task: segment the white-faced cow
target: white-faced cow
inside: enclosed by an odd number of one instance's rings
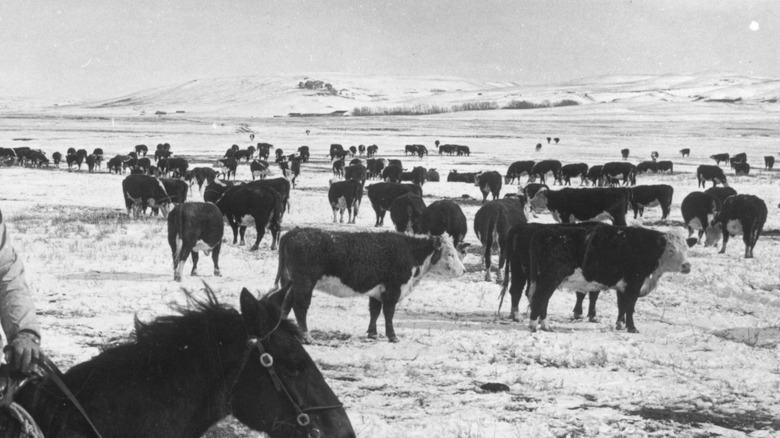
[[[557,222],[566,223],[593,220],[599,221],[604,220],[611,220],[614,225],[626,225],[625,217],[630,201],[630,193],[629,189],[613,188],[594,188],[580,189],[565,188],[556,191],[540,189],[530,201],[531,208],[538,210],[549,209],[553,217]]]
[[[367,192],[369,199],[376,214],[376,221],[375,226],[382,226],[385,214],[394,200],[399,196],[408,193],[413,193],[422,198],[422,190],[419,186],[412,184],[388,183],[377,183],[371,185],[367,188]]]
[[[476,176],[475,186],[479,187],[483,197],[482,204],[486,202],[488,194],[492,194],[492,200],[498,199],[499,197],[502,185],[502,177],[498,171],[487,171]]]
[[[393,318],[397,303],[412,292],[417,283],[425,276],[455,278],[464,275],[465,269],[449,236],[422,237],[397,233],[349,232],[328,232],[313,228],[296,228],[284,235],[280,241],[278,271],[276,279],[277,293],[286,294],[284,312],[294,311],[296,319],[306,342],[312,341],[307,324],[307,315],[314,289],[337,296],[343,297],[364,295],[369,297],[370,321],[368,331],[369,338],[377,338],[376,322],[380,313],[384,314],[386,336],[390,342],[398,342],[393,325]]]
[[[425,203],[420,196],[412,193],[407,193],[394,199],[390,206],[389,210],[391,219],[397,231],[418,234],[422,232],[421,219],[422,214],[426,207]]]
[[[681,206],[681,210],[683,221],[689,232],[688,237],[688,242],[689,246],[693,246],[698,242],[709,227],[712,221],[722,206],[722,201],[717,197],[711,193],[699,192],[692,192],[683,199]],[[698,239],[692,238],[694,230],[698,230]]]
[[[224,228],[222,214],[216,205],[209,203],[194,202],[181,204],[174,207],[168,216],[168,241],[171,248],[173,258],[174,280],[181,282],[182,270],[191,252],[193,264],[191,275],[197,276],[197,266],[199,258],[199,251],[203,251],[207,256],[211,251],[214,264],[214,276],[220,276],[220,271],[218,263]]]
[[[230,180],[230,175],[232,174],[234,180],[236,177],[236,173],[238,164],[237,160],[233,157],[229,157],[220,159],[215,163],[215,167],[219,168],[219,173],[226,179]]]
[[[257,159],[250,162],[250,170],[252,175],[252,179],[258,178],[263,179],[270,174],[269,166],[268,162],[261,160]]]
[[[638,214],[641,218],[645,208],[660,206],[662,210],[662,219],[666,219],[669,216],[674,190],[672,186],[663,184],[659,185],[641,185],[631,188],[632,194],[630,202],[634,215],[635,220]]]
[[[129,216],[133,210],[133,216],[137,218],[141,211],[146,211],[147,206],[154,208],[161,207],[163,211],[163,215],[167,215],[167,207],[172,201],[162,181],[155,177],[144,175],[130,175],[122,181],[123,196],[128,214]]]
[[[354,224],[357,216],[362,198],[362,194],[363,186],[359,181],[353,180],[336,181],[331,184],[328,193],[328,199],[333,212],[333,222],[336,222],[337,211],[341,214],[339,222],[343,224],[343,216],[345,209],[348,213],[348,224]]]
[[[461,208],[455,203],[449,200],[440,200],[432,203],[425,208],[422,213],[420,219],[420,232],[424,234],[437,235],[441,235],[446,232],[450,235],[456,248],[460,249],[461,244],[465,237],[468,229],[466,218]]]
[[[712,181],[714,187],[719,183],[724,186],[728,186],[727,180],[725,175],[723,171],[720,167],[711,165],[700,165],[697,169],[697,173],[698,187],[705,187],[705,183],[708,181]]]
[[[474,217],[474,230],[482,245],[485,267],[485,281],[490,281],[491,253],[498,252],[499,256],[497,276],[497,281],[501,282],[501,273],[506,257],[506,240],[510,229],[518,224],[526,222],[525,207],[526,197],[511,197],[492,201],[481,206]]]
[[[282,208],[282,197],[277,191],[269,187],[262,187],[255,185],[244,184],[228,188],[215,203],[226,217],[233,231],[234,239],[232,244],[237,244],[239,231],[241,239],[240,245],[245,245],[244,237],[247,226],[255,225],[257,233],[256,241],[249,251],[256,251],[267,227],[271,233],[272,237],[271,249],[274,250],[278,241],[280,229],[280,216]]]
[[[721,209],[716,215],[707,231],[706,246],[715,246],[722,236],[723,241],[720,253],[725,252],[729,238],[742,234],[745,245],[745,258],[753,258],[753,250],[765,224],[768,212],[765,202],[761,199],[753,195],[740,194],[729,197],[725,200]]]

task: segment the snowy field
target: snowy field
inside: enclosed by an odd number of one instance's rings
[[[325,118],[218,118],[183,114],[161,118],[90,112],[88,116],[47,112],[4,114],[0,121],[0,146],[28,146],[48,152],[103,147],[106,157],[129,152],[135,144],[171,143],[174,154],[190,159],[190,167],[212,165],[232,143],[249,146],[249,133],[290,153],[305,144],[313,151],[291,196],[291,212],[285,216],[284,230],[303,225],[349,230],[373,229],[375,216],[366,197],[355,226],[334,224],[327,200],[330,161],[325,158],[330,143],[379,145],[379,158],[402,158],[405,167],[437,168],[445,182],[447,171],[505,170],[512,161],[550,158],[593,165],[620,160],[620,148],[631,148],[630,162],[648,161],[652,150],[675,163],[675,175],[639,175],[638,184],[666,183],[675,188],[671,217],[662,222],[660,208],[646,210],[644,218],[629,223],[656,228],[681,227],[680,201],[697,187],[694,169],[714,154],[747,152],[752,175],[738,178],[726,169],[731,185],[740,193],[755,194],[766,201],[770,214],[753,259],[745,260],[741,237],[731,241],[724,255],[715,248],[693,247],[689,256],[693,266],[691,274],[666,274],[653,294],[639,300],[635,317],[639,335],[615,331],[615,292],[603,293],[598,308],[600,323],[571,321],[574,293],[558,290],[549,304],[554,333],[530,333],[526,324],[508,321],[508,302],[497,317],[499,284],[485,282],[478,241],[471,228],[482,195],[474,185],[459,183],[425,183],[424,202],[457,197],[469,221],[467,275],[454,281],[423,281],[414,293],[399,305],[395,320],[400,343],[367,340],[368,308],[366,299],[341,299],[315,292],[308,319],[316,344],[306,347],[345,406],[359,437],[700,437],[779,436],[780,428],[780,172],[763,171],[763,156],[780,154],[778,105],[732,105],[717,103],[634,102],[535,110],[470,112],[421,117]],[[120,176],[67,170],[63,163],[59,169],[0,168],[0,205],[15,246],[23,256],[42,320],[45,351],[64,369],[97,354],[102,345],[127,338],[136,315],[143,320],[170,313],[169,304],[184,302],[181,287],[199,289],[204,280],[217,290],[223,302],[236,306],[242,286],[261,294],[271,288],[278,263],[267,233],[257,252],[226,243],[220,261],[223,277],[213,278],[211,258],[201,257],[199,278],[190,278],[188,262],[183,283],[174,283],[164,218],[128,219],[124,211]],[[437,156],[434,141],[470,145],[471,157]],[[259,436],[227,420],[212,430],[208,436]],[[424,159],[403,156],[404,144],[424,143],[432,154]],[[479,385],[490,382],[508,384],[510,392],[487,393]],[[239,166],[238,179],[251,179],[247,164]],[[680,158],[680,148],[691,148],[690,158]],[[560,144],[547,144],[545,137],[560,137]],[[530,220],[552,222],[549,213]],[[512,185],[503,187],[502,194],[518,190]],[[190,199],[203,200],[196,187]]]

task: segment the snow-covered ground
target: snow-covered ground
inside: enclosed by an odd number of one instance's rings
[[[571,322],[574,294],[558,290],[549,304],[554,333],[530,333],[526,324],[507,321],[507,303],[497,317],[499,285],[484,281],[477,237],[470,231],[465,277],[450,281],[425,281],[400,305],[395,317],[400,344],[365,339],[369,310],[365,299],[341,299],[315,292],[308,320],[316,343],[307,348],[343,402],[359,437],[777,436],[780,425],[780,217],[780,173],[761,170],[765,154],[780,157],[777,105],[741,105],[634,101],[539,110],[490,111],[418,117],[344,118],[241,118],[176,116],[164,119],[129,116],[105,110],[100,116],[65,116],[56,112],[8,114],[0,119],[0,145],[38,147],[49,153],[73,148],[104,148],[107,157],[130,151],[135,144],[170,143],[175,154],[191,159],[191,166],[210,166],[232,143],[247,147],[250,132],[290,154],[302,144],[312,149],[312,162],[304,165],[283,229],[304,225],[351,230],[370,229],[376,219],[366,198],[355,226],[334,224],[326,196],[331,164],[325,157],[330,143],[379,145],[379,157],[402,159],[405,167],[437,168],[445,181],[448,170],[497,170],[503,174],[513,160],[552,158],[591,165],[620,160],[620,148],[631,148],[630,162],[647,161],[652,150],[675,163],[675,175],[639,175],[638,184],[667,183],[676,188],[671,218],[662,222],[660,209],[651,209],[632,224],[663,228],[681,226],[680,201],[697,187],[694,171],[698,164],[711,164],[710,154],[746,152],[753,167],[750,177],[735,177],[730,169],[725,170],[734,189],[764,198],[770,211],[764,233],[756,246],[754,259],[744,260],[741,238],[731,241],[725,255],[699,245],[691,250],[692,273],[664,276],[657,290],[637,303],[637,335],[614,331],[616,312],[614,292],[601,294],[599,323]],[[0,168],[0,205],[15,245],[24,259],[42,319],[45,349],[64,369],[97,353],[101,345],[127,337],[136,314],[143,320],[171,312],[168,304],[183,301],[182,287],[199,289],[203,279],[216,289],[224,302],[236,305],[242,286],[259,293],[271,289],[278,261],[266,235],[258,252],[226,243],[221,256],[222,278],[211,277],[211,258],[201,258],[201,276],[174,283],[164,219],[128,220],[122,207],[121,176],[61,169]],[[426,204],[442,198],[458,198],[470,224],[479,206],[479,190],[470,184],[439,182],[423,186]],[[471,157],[437,156],[436,141],[470,145]],[[209,436],[257,436],[229,422],[214,429]],[[432,154],[424,159],[403,156],[404,144],[424,143]],[[510,392],[488,394],[479,387],[488,382],[507,384]],[[247,165],[239,166],[238,179],[251,179]],[[560,144],[547,144],[545,137],[560,137]],[[681,148],[691,148],[688,159],[678,155]],[[549,213],[530,220],[551,222]],[[518,190],[514,185],[504,187],[503,193]],[[191,199],[202,200],[196,188]]]

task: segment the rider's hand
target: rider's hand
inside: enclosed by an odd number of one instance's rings
[[[17,336],[5,349],[6,361],[14,370],[19,370],[28,375],[33,369],[33,361],[38,359],[40,355],[40,341],[37,335],[28,331],[22,331]]]

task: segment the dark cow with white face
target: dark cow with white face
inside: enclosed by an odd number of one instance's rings
[[[512,197],[491,201],[481,206],[474,217],[474,230],[482,245],[485,265],[485,281],[490,281],[491,253],[498,252],[499,256],[497,276],[497,281],[501,282],[501,273],[506,257],[507,237],[510,229],[516,225],[527,222],[525,211],[526,197]]]
[[[363,186],[359,181],[353,180],[336,181],[331,184],[328,193],[328,199],[333,212],[333,222],[336,222],[337,211],[341,214],[339,222],[343,224],[343,216],[345,209],[348,213],[348,224],[354,224],[357,216],[362,198],[362,192]]]
[[[122,181],[123,196],[128,214],[129,216],[133,210],[133,216],[137,218],[141,211],[146,211],[147,207],[155,208],[160,207],[163,211],[163,215],[167,215],[167,209],[172,200],[162,181],[154,177],[145,175],[135,174],[127,177]]]
[[[236,173],[238,165],[238,161],[233,157],[229,157],[220,159],[215,163],[215,167],[219,168],[219,171],[225,179],[230,179],[230,175],[232,174],[234,180],[236,177]]]
[[[253,160],[250,164],[250,170],[252,174],[252,179],[258,178],[263,179],[270,174],[269,165],[266,161],[260,160]]]
[[[367,192],[369,199],[376,214],[376,227],[382,226],[385,214],[394,200],[399,196],[408,193],[413,193],[422,198],[422,190],[419,186],[412,184],[390,183],[377,183],[371,185],[367,188]]]
[[[722,207],[722,201],[713,194],[704,192],[692,192],[684,198],[681,204],[681,210],[683,221],[689,232],[688,239],[689,246],[693,246],[698,242],[709,227],[715,216]],[[698,239],[692,238],[694,230],[698,230]]]
[[[391,203],[389,211],[391,219],[394,224],[397,231],[418,234],[422,232],[421,218],[422,214],[426,207],[424,202],[421,197],[411,193],[407,193],[398,197]]]
[[[579,176],[581,179],[580,185],[582,185],[586,180],[588,169],[588,165],[585,163],[573,163],[562,166],[561,171],[561,180],[562,185],[571,185],[571,178]]]
[[[577,227],[554,227],[539,229],[531,238],[529,247],[530,255],[529,275],[530,283],[528,295],[531,305],[530,328],[536,332],[538,320],[543,330],[551,331],[547,319],[547,308],[550,297],[558,287],[586,292],[617,289],[618,314],[616,329],[621,330],[625,326],[629,333],[638,333],[633,318],[636,301],[654,290],[663,274],[667,272],[690,273],[691,265],[687,258],[687,247],[683,236],[674,231],[662,232],[636,227],[617,227],[602,225],[589,230]]]
[[[699,165],[697,171],[698,187],[704,188],[707,181],[712,181],[714,187],[719,183],[724,186],[728,186],[726,177],[723,171],[719,166],[707,165]]]
[[[753,258],[753,250],[765,224],[768,212],[765,202],[761,199],[753,195],[739,194],[727,198],[723,203],[722,209],[716,214],[707,231],[706,246],[715,246],[722,236],[723,242],[719,253],[725,252],[729,238],[742,234],[745,245],[745,258]]]
[[[284,235],[280,241],[278,271],[276,279],[277,293],[286,294],[284,312],[288,313],[292,309],[306,342],[313,342],[307,324],[307,315],[314,289],[336,296],[343,297],[364,295],[369,297],[370,321],[368,331],[368,338],[377,338],[376,322],[380,313],[384,314],[386,336],[390,342],[398,342],[393,325],[393,318],[397,303],[412,292],[419,281],[426,276],[456,278],[465,274],[465,269],[449,236],[422,237],[397,233],[349,232],[329,232],[313,228],[296,228]]]
[[[222,214],[216,205],[209,203],[192,202],[175,206],[168,216],[168,241],[171,248],[173,258],[174,280],[181,282],[182,270],[191,252],[193,264],[191,275],[197,277],[197,266],[199,258],[199,251],[203,251],[207,256],[211,251],[214,264],[214,276],[221,276],[218,263],[224,228]]]
[[[529,176],[529,178],[535,164],[535,161],[516,161],[511,164],[508,168],[504,180],[505,184],[511,184],[516,178],[519,185],[520,177],[524,174]]]
[[[665,184],[658,185],[642,185],[636,186],[631,189],[632,193],[630,204],[634,213],[634,220],[638,216],[643,217],[644,208],[660,206],[662,210],[662,219],[666,219],[669,215],[674,191],[673,187]]]
[[[478,175],[475,182],[475,186],[479,187],[483,197],[482,204],[486,202],[488,194],[492,194],[492,199],[495,200],[499,198],[502,185],[502,177],[498,171],[489,171],[488,172],[484,172]]]
[[[630,201],[630,193],[629,189],[613,188],[586,188],[580,189],[565,188],[556,191],[540,189],[530,201],[531,208],[538,210],[549,209],[553,217],[557,222],[566,223],[591,220],[599,221],[606,220],[611,220],[614,225],[626,225],[625,217]]]
[[[267,227],[271,233],[272,237],[271,250],[275,249],[279,237],[280,227],[280,216],[282,208],[282,196],[273,188],[247,184],[229,187],[215,203],[226,217],[233,231],[234,239],[232,244],[237,244],[239,231],[241,239],[240,245],[245,245],[244,237],[247,226],[255,225],[257,233],[256,241],[249,251],[256,251]]]
[[[455,203],[449,200],[440,200],[432,203],[425,208],[422,213],[420,219],[420,232],[424,234],[437,235],[441,235],[446,232],[450,235],[456,248],[460,249],[460,246],[464,239],[468,230],[466,217],[461,208]]]

